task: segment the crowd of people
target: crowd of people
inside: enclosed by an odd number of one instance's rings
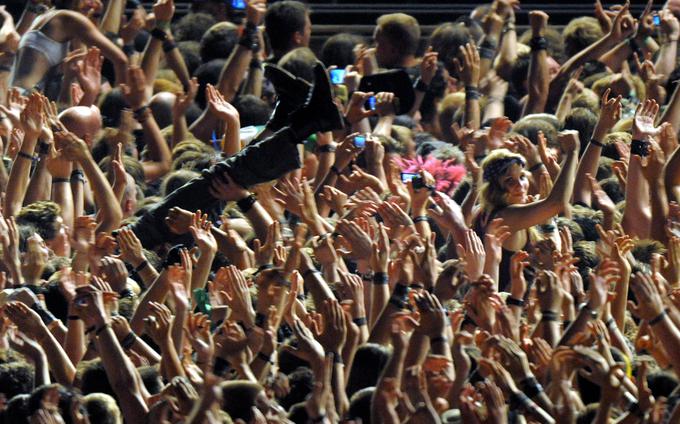
[[[591,16],[574,17],[565,27],[552,26],[544,10],[523,10],[518,0],[493,0],[423,36],[416,18],[402,13],[380,15],[371,38],[343,32],[328,37],[318,51],[310,50],[313,11],[300,1],[196,1],[187,15],[176,18],[174,0],[158,0],[149,11],[136,0],[27,0],[21,12],[0,6],[0,188],[0,423],[263,423],[680,423],[680,204],[680,97],[678,55],[680,2],[673,0],[657,11],[650,1],[640,16],[632,16],[629,3],[604,7],[598,0]],[[528,18],[529,28],[520,32],[515,17]]]

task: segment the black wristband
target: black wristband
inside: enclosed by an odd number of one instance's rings
[[[155,28],[150,31],[150,34],[152,37],[164,42],[168,39],[168,35],[167,32],[159,28]]]
[[[122,50],[125,54],[127,56],[131,56],[136,53],[136,49],[135,49],[134,45],[124,45],[122,48]]]
[[[27,159],[33,161],[37,160],[36,159],[36,157],[32,155],[27,153],[20,150],[17,155],[17,157]]]
[[[52,179],[52,184],[65,183],[70,183],[70,178],[54,177]]]
[[[394,295],[400,297],[407,297],[409,292],[409,290],[408,286],[398,283],[396,283],[394,289]]]
[[[596,140],[594,138],[590,140],[590,143],[594,145],[603,148],[607,146],[605,144],[601,142]]]
[[[246,213],[250,211],[255,203],[256,203],[257,199],[254,194],[250,194],[250,195],[244,198],[237,201],[236,204],[240,211],[245,214]]]
[[[334,165],[330,167],[330,171],[337,175],[340,175],[341,173],[341,171]]]
[[[366,325],[367,325],[367,318],[365,317],[359,317],[361,318],[357,318],[353,319],[353,323],[360,327]]]
[[[528,398],[533,398],[539,394],[543,391],[543,387],[542,387],[534,376],[530,376],[520,381],[520,388]]]
[[[430,338],[430,343],[431,345],[437,343],[443,343],[448,344],[448,337],[440,335],[436,337]]]
[[[231,367],[230,363],[228,361],[221,357],[217,356],[214,361],[213,368],[213,373],[216,375],[220,376],[224,376]]]
[[[428,222],[428,216],[426,215],[422,215],[414,217],[413,218],[413,222],[414,224],[420,222]]]
[[[80,320],[81,318],[77,315],[68,315],[67,320],[71,320],[75,321],[76,320]]]
[[[272,364],[274,363],[271,358],[271,355],[267,355],[260,351],[260,352],[257,353],[257,358],[261,359],[262,361],[267,363]]]
[[[547,39],[544,37],[533,37],[530,41],[530,47],[532,51],[541,50],[546,50],[547,48]]]
[[[525,301],[522,299],[517,299],[513,297],[509,296],[508,296],[505,301],[506,305],[511,306],[525,307]]]
[[[133,111],[133,115],[134,119],[141,122],[141,121],[145,120],[145,114],[148,109],[148,105],[144,105],[139,108]]]
[[[388,274],[384,272],[375,272],[373,275],[373,284],[378,285],[387,285],[388,283]]]
[[[46,155],[50,153],[51,148],[51,144],[46,142],[40,141],[37,146],[37,148],[38,154],[42,155]]]
[[[78,169],[76,169],[71,172],[71,179],[79,177],[84,178],[84,174],[82,170]]]
[[[126,288],[119,292],[119,298],[132,298],[134,297],[134,293],[130,288]]]
[[[40,317],[42,321],[46,326],[50,324],[52,322],[56,320],[56,319],[53,314],[46,309],[40,304],[37,302],[31,306],[31,309],[37,313]]]
[[[557,312],[549,311],[541,311],[542,316],[541,320],[550,322],[554,321],[558,321],[559,317]]]
[[[332,144],[327,144],[329,145],[325,145],[319,146],[317,148],[317,152],[320,153],[332,153],[336,152],[337,148],[337,146]]]
[[[120,343],[122,348],[126,350],[130,349],[134,344],[137,338],[137,335],[132,331],[129,332],[123,339]]]
[[[165,53],[167,53],[175,49],[177,46],[175,42],[172,40],[168,39],[164,41],[163,42],[162,48]]]
[[[496,51],[495,48],[485,47],[480,46],[478,50],[480,59],[493,59]]]
[[[664,317],[668,314],[668,309],[664,309],[659,315],[648,321],[648,323],[651,327],[652,326],[662,321]]]
[[[148,266],[149,264],[148,260],[144,259],[144,261],[136,267],[135,267],[133,271],[138,274]]]
[[[106,329],[111,327],[111,324],[109,323],[105,323],[100,327],[95,330],[95,335],[98,336]]]
[[[331,353],[333,356],[333,363],[336,364],[343,364],[342,356],[339,354],[335,352],[331,352]]]
[[[519,392],[512,392],[509,398],[510,410],[514,409],[521,410],[525,409],[531,402],[527,395],[523,393],[518,391]]]
[[[528,168],[529,173],[530,172],[534,172],[538,170],[539,169],[545,165],[541,162],[539,162]]]
[[[403,310],[401,309],[406,309],[406,302],[400,298],[399,297],[391,296],[389,300],[389,304],[391,304],[397,308],[398,309]]]
[[[252,58],[254,59],[251,59],[249,66],[250,69],[261,69],[262,67],[262,61],[256,58]]]
[[[465,92],[466,100],[477,100],[480,98],[480,94],[477,88],[478,87],[466,86],[465,88]]]

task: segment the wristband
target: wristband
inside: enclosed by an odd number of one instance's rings
[[[332,144],[327,144],[329,145],[323,145],[318,147],[317,150],[318,153],[332,153],[336,152],[337,148],[337,146]]]
[[[590,140],[590,143],[594,145],[603,148],[607,146],[605,144],[601,142],[596,140],[594,138]]]
[[[539,162],[529,168],[528,171],[530,172],[534,172],[538,170],[539,169],[545,165],[541,162]]]
[[[134,293],[130,288],[126,288],[119,292],[119,298],[132,298],[134,297]]]
[[[136,49],[135,49],[134,45],[124,45],[122,48],[122,50],[125,54],[127,56],[131,56],[136,53]]]
[[[261,352],[258,352],[256,357],[260,359],[264,362],[270,364],[274,364],[274,363],[271,358],[271,355],[267,355],[260,351]]]
[[[71,320],[73,321],[82,319],[77,315],[68,315],[67,320]]]
[[[370,271],[366,273],[358,273],[359,275],[362,279],[362,281],[373,281],[374,275],[375,274],[371,271]]]
[[[514,23],[507,23],[504,27],[502,31],[502,34],[509,32],[513,31],[512,32],[516,31],[516,27]]]
[[[664,317],[668,314],[668,309],[664,309],[659,315],[648,321],[648,323],[651,327],[652,326],[662,321]]]
[[[480,94],[477,88],[477,87],[470,86],[466,86],[465,88],[465,92],[466,100],[477,100],[480,98]]]
[[[361,318],[357,318],[353,319],[353,323],[360,327],[366,325],[367,325],[367,318],[365,317],[359,317]]]
[[[542,232],[545,233],[550,233],[555,231],[556,230],[556,226],[552,224],[544,224],[540,226]]]
[[[336,364],[343,364],[342,357],[341,355],[335,352],[331,352],[331,353],[333,356],[333,363]]]
[[[510,395],[509,399],[510,409],[523,409],[530,405],[531,401],[523,392],[517,391],[519,392],[514,392]]]
[[[65,183],[69,183],[70,185],[70,180],[69,178],[53,177],[52,180],[52,184]]]
[[[391,296],[389,300],[389,303],[396,307],[397,309],[401,310],[406,309],[406,302],[401,299],[401,298],[393,296]]]
[[[387,273],[383,272],[375,272],[373,275],[373,281],[372,279],[373,284],[378,285],[387,285],[388,283],[388,277]]]
[[[147,119],[146,118],[146,113],[149,109],[148,105],[144,105],[139,108],[133,111],[133,115],[134,119],[141,123],[142,122]]]
[[[495,55],[495,48],[485,47],[480,46],[478,49],[480,59],[493,59]]]
[[[162,48],[165,53],[167,53],[177,48],[177,46],[175,42],[173,40],[167,39],[168,40],[164,40],[163,43]]]
[[[17,157],[27,159],[33,161],[37,160],[35,159],[37,158],[32,155],[22,151],[19,151],[17,155]]]
[[[45,325],[49,325],[51,323],[56,320],[56,319],[53,314],[43,307],[37,302],[31,306],[31,309],[37,313],[40,317],[42,321]]]
[[[340,175],[341,173],[341,171],[334,165],[330,167],[330,171],[337,175]]]
[[[133,271],[138,274],[148,266],[149,264],[148,260],[144,259],[142,263],[141,263],[136,267],[135,267]]]
[[[506,305],[511,306],[525,307],[525,302],[523,299],[519,299],[509,296],[508,296],[505,301]]]
[[[409,290],[408,286],[398,283],[397,283],[394,288],[394,295],[400,297],[404,297],[408,296]]]
[[[421,78],[419,77],[418,77],[415,82],[414,87],[415,90],[422,92],[427,92],[429,88],[429,85],[423,82]]]
[[[544,37],[533,37],[530,41],[530,47],[532,51],[546,50],[547,48],[547,39]]]
[[[421,215],[413,218],[413,222],[414,224],[420,222],[428,222],[428,216],[426,215]]]
[[[223,376],[227,373],[230,368],[230,363],[226,360],[218,356],[217,356],[214,361],[213,370],[214,374],[219,376]]]
[[[27,11],[31,13],[39,15],[45,13],[48,9],[47,5],[41,4],[34,4],[29,2],[26,7],[26,11]]]
[[[164,32],[170,29],[171,24],[170,21],[163,21],[157,20],[156,23],[156,28],[157,28],[164,31]]]
[[[84,174],[82,170],[78,169],[76,169],[72,171],[71,175],[71,179],[78,178],[78,177],[83,178],[84,178]]]
[[[164,42],[168,40],[168,36],[167,32],[160,28],[160,22],[157,22],[157,27],[151,30],[150,34],[152,37]]]
[[[242,31],[238,44],[246,49],[250,50],[254,53],[258,52],[260,49],[258,34],[258,30],[257,26],[250,22],[247,22]]]
[[[255,325],[261,328],[263,328],[263,327],[267,320],[267,316],[265,314],[258,312],[257,312],[255,316]]]
[[[262,67],[262,61],[256,58],[252,58],[254,59],[251,59],[249,66],[250,69],[261,69]]]
[[[51,145],[48,143],[41,141],[38,144],[37,149],[39,154],[41,155],[45,155],[49,154],[51,149]]]
[[[557,312],[549,311],[542,311],[542,316],[541,320],[551,322],[558,321],[558,316]]]
[[[237,201],[236,204],[240,211],[245,214],[246,213],[250,211],[255,203],[256,203],[257,199],[254,194],[251,194],[246,197]]]
[[[606,324],[608,328],[617,327],[616,322],[614,318],[609,318],[606,322]]]
[[[120,343],[122,348],[126,350],[128,350],[133,346],[136,341],[137,335],[132,331],[129,332],[123,339]]]

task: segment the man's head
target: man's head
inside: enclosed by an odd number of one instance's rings
[[[420,36],[420,28],[416,19],[409,15],[401,13],[381,15],[377,21],[377,26],[374,34],[374,38],[376,50],[376,57],[379,66],[388,68],[401,66],[406,59],[415,55],[419,44]]]
[[[266,33],[270,46],[276,55],[281,55],[297,47],[308,47],[311,36],[311,22],[307,8],[303,3],[297,1],[287,0],[272,4],[268,9],[265,16],[265,23]]]
[[[81,138],[91,147],[96,135],[102,129],[102,121],[100,112],[98,108],[94,106],[89,107],[83,106],[74,106],[63,111],[59,116],[60,120],[68,130],[72,132],[77,136]]]
[[[205,63],[215,59],[227,59],[231,53],[238,40],[238,27],[232,23],[228,22],[219,22],[208,29],[201,38],[200,43],[200,54],[202,62]]]

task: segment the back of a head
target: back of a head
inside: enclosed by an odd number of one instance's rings
[[[347,392],[350,397],[356,392],[367,387],[375,386],[381,373],[389,358],[390,354],[385,346],[372,343],[366,343],[357,349],[352,367],[347,383]]]
[[[290,73],[311,83],[314,83],[314,69],[317,59],[312,50],[306,47],[300,47],[292,50],[287,53],[279,60],[278,65]]]
[[[241,419],[246,422],[250,422],[252,418],[252,408],[255,404],[256,396],[264,389],[259,384],[241,380],[242,381],[228,381],[221,384],[222,392],[222,409],[229,414],[232,420]]]
[[[201,109],[206,107],[205,91],[207,84],[216,85],[218,81],[223,67],[226,62],[226,59],[215,59],[203,64],[197,68],[194,75],[197,79],[199,84],[199,88],[196,95],[195,101]]]
[[[251,95],[242,95],[234,103],[234,107],[239,111],[240,123],[242,127],[245,127],[253,125],[264,125],[268,121],[272,111],[268,104],[257,96]]]
[[[232,23],[228,22],[219,22],[208,29],[201,38],[200,43],[200,54],[203,64],[215,59],[227,59],[231,54],[238,40],[238,27]]]
[[[588,16],[583,16],[571,20],[564,28],[562,33],[564,41],[565,51],[566,57],[572,57],[600,39],[604,34],[596,18]]]
[[[371,424],[371,400],[375,391],[375,387],[368,387],[358,391],[351,396],[349,410],[348,412],[351,419],[361,419],[362,424]]]
[[[273,50],[278,51],[286,51],[293,46],[292,37],[297,32],[304,33],[307,16],[307,9],[305,5],[299,1],[289,0],[285,0],[270,5],[265,16],[265,29],[268,41]]]
[[[333,65],[338,67],[339,69],[343,69],[349,65],[353,65],[356,61],[355,48],[360,44],[364,43],[363,38],[359,35],[347,33],[338,33],[327,39],[323,46],[320,54],[321,60],[326,67]]]
[[[216,23],[216,19],[211,15],[207,13],[202,13],[190,13],[184,16],[174,25],[173,34],[176,42],[187,41],[200,41],[207,29],[212,27]]]
[[[438,55],[438,60],[441,61],[450,73],[455,73],[453,67],[453,59],[457,57],[459,53],[459,47],[465,45],[471,38],[468,29],[462,23],[445,23],[438,26],[433,32],[429,40],[429,44]]]
[[[418,49],[421,33],[418,21],[412,16],[402,13],[396,13],[383,15],[378,18],[377,23],[381,36],[384,36],[394,46],[399,48],[403,56],[414,55]]]
[[[83,398],[83,403],[91,423],[106,424],[122,424],[121,412],[115,400],[112,396],[102,393],[91,393]]]
[[[34,373],[34,368],[26,362],[20,361],[0,364],[0,393],[2,393],[6,399],[10,399],[14,396],[32,392],[33,387]]]

